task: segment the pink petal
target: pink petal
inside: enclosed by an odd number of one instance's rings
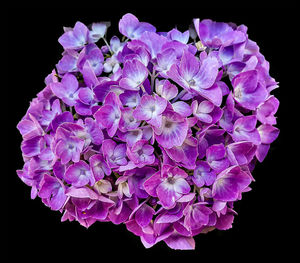
[[[186,117],[190,116],[192,113],[191,107],[186,103],[182,101],[178,101],[172,104],[173,110],[181,115],[181,116]]]
[[[190,191],[190,186],[185,179],[181,178],[177,178],[179,179],[176,179],[176,181],[174,185],[174,190],[179,193],[182,194],[188,194]]]
[[[157,172],[150,177],[144,182],[143,186],[146,192],[150,195],[154,197],[157,197],[156,189],[158,185],[162,182],[160,174],[160,172]]]
[[[167,245],[171,248],[173,249],[186,250],[194,250],[195,248],[195,240],[191,237],[183,236],[177,233],[175,233],[173,234],[164,240]]]
[[[163,207],[168,208],[172,207],[175,204],[176,200],[180,198],[181,196],[181,194],[176,192],[174,184],[171,184],[167,181],[169,180],[166,180],[163,182],[157,187],[156,192],[159,199],[163,206]]]
[[[144,204],[138,209],[135,215],[135,219],[138,225],[142,227],[143,228],[149,225],[150,221],[151,221],[154,214],[155,214],[155,210],[153,208],[146,204]]]

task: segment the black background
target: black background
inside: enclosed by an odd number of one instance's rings
[[[291,152],[299,136],[296,131],[298,114],[293,108],[292,100],[299,88],[297,81],[297,74],[292,69],[298,47],[295,13],[292,9],[235,9],[192,7],[188,9],[170,7],[166,9],[162,8],[122,8],[116,3],[113,9],[102,5],[91,9],[62,9],[58,8],[48,9],[8,9],[6,15],[6,48],[1,53],[8,58],[5,64],[5,75],[1,78],[7,82],[0,88],[7,93],[1,101],[4,106],[3,117],[9,125],[2,149],[6,157],[2,176],[9,179],[2,186],[6,193],[7,208],[2,211],[7,222],[2,226],[5,233],[6,253],[11,258],[29,259],[43,261],[47,259],[81,259],[94,262],[121,259],[147,259],[158,260],[162,258],[171,259],[182,259],[193,258],[200,262],[207,260],[238,260],[242,262],[251,259],[293,259],[298,241],[294,237],[299,223],[298,208],[295,204],[296,178],[299,174],[295,168],[300,166],[290,158],[300,156]],[[58,37],[63,33],[63,26],[73,27],[78,20],[86,24],[99,21],[111,21],[112,25],[108,37],[118,33],[118,20],[127,12],[133,13],[142,21],[146,21],[154,25],[160,31],[168,31],[175,26],[182,31],[187,29],[193,18],[210,18],[214,20],[248,25],[249,38],[257,42],[271,66],[270,73],[280,84],[280,88],[272,92],[281,102],[278,114],[278,126],[281,130],[279,138],[274,142],[266,159],[262,164],[258,164],[253,173],[256,182],[252,183],[252,191],[243,195],[243,199],[234,206],[239,215],[235,219],[232,229],[227,231],[214,231],[208,234],[196,236],[196,251],[175,251],[170,249],[162,242],[149,249],[145,249],[138,238],[126,230],[124,225],[114,225],[110,223],[96,223],[87,229],[74,222],[60,222],[61,213],[52,211],[43,205],[39,198],[30,200],[30,189],[17,176],[14,170],[22,168],[23,163],[20,150],[21,137],[15,127],[26,111],[30,101],[44,86],[44,78],[49,74],[60,57],[63,50],[57,41]]]

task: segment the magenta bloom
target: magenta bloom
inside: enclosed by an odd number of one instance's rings
[[[81,187],[88,184],[92,186],[95,182],[95,180],[90,170],[90,169],[89,165],[85,162],[84,161],[80,161],[78,162],[73,164],[69,166],[65,173],[64,178],[66,181],[76,187]]]
[[[57,157],[61,159],[62,164],[65,164],[72,160],[74,162],[78,162],[80,159],[80,155],[83,149],[84,144],[84,140],[81,139],[75,136],[69,131],[61,127],[60,126],[57,130],[57,134],[58,140],[55,149],[55,153]]]
[[[242,141],[240,142],[232,143],[228,145],[226,149],[227,151],[227,155],[228,159],[232,165],[248,165],[253,158],[255,154],[257,147],[253,143],[246,141]]]
[[[91,171],[96,181],[101,180],[105,175],[109,175],[111,174],[111,170],[110,168],[104,159],[104,157],[100,154],[94,154],[96,155],[92,155],[89,160],[90,164]]]
[[[140,86],[141,85],[142,85],[148,75],[148,72],[146,67],[138,60],[135,59],[131,61],[129,60],[125,61],[123,72],[123,77],[120,81],[120,86],[125,89],[128,90],[139,90]]]
[[[162,117],[162,124],[160,128],[159,129],[155,129],[155,137],[158,143],[163,147],[169,149],[176,146],[181,146],[183,143],[187,135],[188,128],[188,124],[187,119],[183,117],[179,114],[175,112],[173,112],[167,111]]]
[[[65,49],[79,49],[81,48],[87,43],[89,35],[89,31],[87,27],[82,23],[81,22],[77,22],[74,27],[74,28],[67,31],[59,38],[59,42],[64,48]]]
[[[229,165],[229,162],[226,156],[225,157],[226,152],[225,148],[223,144],[215,144],[207,148],[206,153],[207,158],[207,162],[211,168],[217,172],[219,172],[226,169]]]
[[[155,69],[160,72],[160,75],[164,77],[167,77],[167,72],[170,70],[171,66],[177,62],[177,57],[174,49],[172,48],[168,48],[170,49],[166,49],[162,52],[158,54],[157,55],[157,65],[155,65]]]
[[[110,92],[105,98],[103,106],[94,114],[94,116],[97,122],[107,129],[108,134],[111,138],[115,134],[118,128],[121,117],[121,111],[120,109],[121,103],[119,99],[114,92]]]
[[[218,175],[214,184],[213,183],[212,193],[214,198],[221,201],[233,201],[237,200],[242,192],[249,185],[251,181],[251,177],[244,171],[238,166],[232,166],[223,171]]]
[[[126,153],[126,144],[119,144],[117,145],[113,140],[107,139],[109,140],[104,140],[102,144],[102,149],[103,155],[108,164],[109,167],[112,168],[117,168],[120,166],[125,165],[127,164]]]
[[[208,124],[215,123],[220,120],[221,117],[223,112],[219,107],[215,106],[212,102],[205,100],[199,103],[198,102],[197,100],[194,100],[191,106],[193,111],[194,116],[197,117],[200,121]]]
[[[93,43],[84,47],[84,48],[80,53],[77,63],[80,70],[82,70],[85,63],[87,61],[89,62],[96,76],[100,75],[102,73],[103,67],[103,63],[104,59],[103,55],[101,51],[97,46],[97,45]]]
[[[140,140],[134,144],[130,149],[128,146],[127,151],[127,155],[132,162],[138,167],[140,168],[146,165],[149,165],[154,163],[155,159],[155,157],[153,153],[154,152],[154,148],[150,145],[149,145],[147,140]]]
[[[178,94],[178,89],[175,85],[171,84],[169,80],[163,80],[161,81],[157,81],[156,84],[156,93],[163,98],[167,100],[171,100],[175,98]]]
[[[215,180],[216,176],[216,172],[213,170],[212,169],[208,163],[204,161],[198,161],[197,165],[194,171],[194,173],[192,179],[196,186],[201,187],[204,185],[209,186],[213,184]]]
[[[168,208],[174,207],[177,200],[185,194],[188,194],[190,191],[190,187],[186,180],[187,174],[182,170],[176,167],[168,166],[170,165],[165,165],[162,170],[162,171],[155,174],[151,177],[145,181],[144,186],[145,189],[150,195],[158,197],[163,207]]]
[[[39,197],[43,199],[45,204],[49,206],[52,210],[57,210],[61,209],[65,202],[67,198],[65,194],[65,188],[62,182],[57,178],[51,176],[47,174],[45,174],[41,183],[41,187],[39,193],[38,192]]]
[[[158,128],[161,127],[162,123],[162,114],[166,108],[167,106],[167,101],[164,99],[158,96],[153,97],[149,95],[143,95],[141,99],[140,103],[136,108],[133,113],[133,115],[136,119],[141,120],[145,120],[150,124]]]
[[[198,229],[203,226],[208,225],[210,217],[210,214],[214,213],[213,212],[210,208],[201,203],[196,203],[186,207],[184,211],[185,216],[184,221],[184,225],[188,230],[192,232],[194,230]]]
[[[271,125],[265,124],[264,124],[257,128],[261,138],[261,143],[258,147],[256,152],[256,156],[259,161],[262,162],[266,156],[270,148],[270,144],[278,137],[279,133],[279,129],[276,128]]]
[[[215,57],[209,56],[200,62],[197,58],[190,53],[191,52],[186,51],[183,55],[180,62],[179,66],[175,64],[171,67],[168,73],[168,76],[182,87],[189,92],[200,95],[214,103],[215,105],[220,106],[222,98],[222,93],[220,88],[216,85],[214,85],[218,74],[218,68],[219,66],[218,61]]]
[[[279,101],[274,96],[270,96],[269,98],[258,106],[256,113],[257,118],[260,122],[264,124],[268,124],[272,125],[276,124],[276,117],[274,117],[274,115],[277,111],[279,106]]]
[[[196,31],[200,39],[205,46],[208,46],[213,48],[217,48],[221,46],[226,46],[239,43],[244,42],[246,37],[241,31],[234,30],[229,24],[221,22],[216,22],[209,19],[205,19],[200,22],[199,19],[195,19],[194,22]]]
[[[187,137],[184,141],[181,146],[175,146],[169,149],[166,148],[165,150],[169,157],[173,160],[180,164],[184,167],[188,169],[194,169],[196,165],[195,163],[198,156],[198,145],[197,139],[191,136],[187,136]]]
[[[107,218],[109,210],[113,205],[114,207],[114,202],[108,198],[103,196],[99,195],[89,188],[87,187],[71,187],[66,191],[66,195],[70,197],[69,201],[66,205],[65,212],[62,219],[64,221],[68,219],[69,220],[73,221],[74,219],[78,221],[82,226],[88,227],[96,221],[103,221]]]
[[[257,161],[262,162],[279,133],[276,116],[280,101],[271,93],[279,84],[269,75],[269,64],[255,42],[249,39],[246,26],[208,20],[194,19],[194,28],[187,28],[181,32],[175,28],[162,32],[149,23],[141,22],[132,14],[125,14],[119,21],[120,34],[107,39],[110,22],[99,22],[86,26],[78,21],[73,28],[66,26],[58,40],[64,50],[55,67],[45,79],[45,86],[30,103],[28,110],[17,125],[22,137],[21,149],[24,165],[17,173],[18,177],[31,188],[31,198],[39,197],[46,206],[62,213],[62,221],[76,221],[86,228],[97,222],[110,222],[114,224],[125,224],[128,231],[139,237],[143,245],[148,248],[162,241],[172,249],[189,250],[195,248],[194,236],[214,230],[226,230],[231,228],[238,211],[234,211],[236,202],[242,199],[242,195],[251,190],[250,183],[255,180],[251,174]]]
[[[134,39],[139,37],[143,32],[147,31],[151,32],[155,32],[156,31],[155,27],[148,23],[143,22],[139,22],[138,18],[136,18],[133,14],[127,13],[129,14],[124,15],[120,21],[119,24],[119,31],[124,35],[131,39]]]
[[[75,76],[70,74],[65,74],[61,81],[62,82],[57,82],[50,84],[51,89],[53,93],[65,103],[69,106],[74,106],[78,97],[78,91],[77,93],[78,87],[78,82]]]
[[[252,110],[256,109],[256,108],[260,103],[264,102],[268,94],[266,89],[261,82],[258,82],[258,72],[255,70],[251,71],[249,71],[238,74],[232,81],[232,82],[234,89],[234,99],[244,107],[244,108]]]
[[[256,128],[256,125],[257,121],[256,117],[252,115],[252,116],[241,117],[235,121],[233,128],[232,138],[236,141],[248,141],[252,142],[257,145],[260,144],[261,140],[259,133]]]

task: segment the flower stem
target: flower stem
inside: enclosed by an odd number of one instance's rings
[[[105,37],[101,38],[103,39],[111,54],[112,56],[113,54],[113,52]]]
[[[162,159],[159,153],[155,150],[154,149],[154,154],[158,159],[160,162],[160,166],[162,163]]]
[[[141,85],[141,90],[142,88],[143,93],[146,93],[146,91],[143,85]]]
[[[146,125],[147,123],[148,122],[144,121],[142,122],[140,127],[142,127]]]
[[[182,90],[172,101],[172,103],[176,102],[177,100],[184,96],[187,92],[186,90]]]
[[[151,75],[151,90],[153,94],[154,88],[154,81],[157,76],[156,74],[155,76],[155,71],[153,68],[153,71]]]

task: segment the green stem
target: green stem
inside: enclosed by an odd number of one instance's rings
[[[103,39],[111,54],[113,55],[114,52],[112,51],[110,46],[107,41],[105,37],[103,37]]]
[[[193,128],[198,131],[201,131],[201,129],[195,125],[191,128]]]
[[[143,93],[146,93],[146,91],[143,85],[141,85],[141,90],[142,88]]]
[[[154,68],[153,71],[151,75],[151,90],[153,94],[154,88],[154,81],[157,76],[155,73],[155,72]]]

